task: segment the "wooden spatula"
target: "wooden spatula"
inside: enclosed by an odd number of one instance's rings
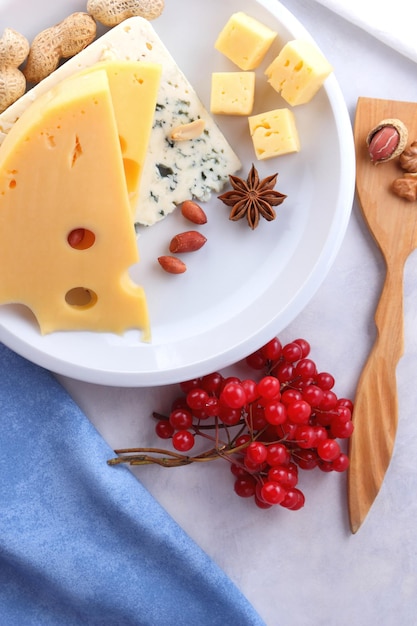
[[[365,220],[381,251],[386,263],[386,274],[385,281],[375,316],[377,338],[359,380],[355,401],[354,416],[355,429],[350,442],[350,467],[348,473],[348,500],[351,530],[354,534],[363,522],[379,491],[391,459],[395,440],[398,418],[396,367],[403,352],[403,270],[408,256],[417,246],[417,202],[409,202],[400,198],[390,191],[391,182],[403,174],[397,159],[375,165],[370,161],[366,143],[367,134],[385,118],[398,118],[408,127],[410,143],[417,139],[417,103],[360,98],[357,105],[354,131],[357,165],[357,195]]]

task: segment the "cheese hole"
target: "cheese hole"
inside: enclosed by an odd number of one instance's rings
[[[125,158],[123,160],[125,176],[127,187],[129,192],[135,191],[137,184],[138,177],[139,171],[139,165],[137,161],[130,159]]]
[[[17,183],[15,179],[13,179],[9,181],[9,187],[10,189],[14,189],[16,187]]]
[[[296,66],[295,64],[294,71],[298,72],[303,68],[303,64],[304,65],[302,60],[300,60]]]
[[[95,234],[91,231],[87,229],[83,228],[76,228],[71,231],[68,235],[67,240],[70,246],[75,249],[80,250],[85,250],[93,246],[95,242]]]
[[[65,297],[66,302],[71,306],[81,308],[90,308],[96,304],[97,300],[97,296],[93,290],[82,287],[71,288],[66,294]]]

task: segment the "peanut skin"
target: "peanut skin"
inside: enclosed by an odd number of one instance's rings
[[[0,114],[9,106],[25,93],[26,87],[26,80],[24,75],[18,68],[25,60],[29,52],[29,43],[25,37],[16,31],[10,28],[6,28],[0,40]]]
[[[37,84],[57,68],[60,60],[69,58],[79,53],[96,38],[96,21],[86,12],[77,12],[70,15],[59,23],[39,33],[34,39],[32,43],[26,65],[23,71],[28,83]]]
[[[106,26],[111,27],[116,26],[128,18],[138,16],[150,20],[157,18],[162,12],[164,8],[164,0],[88,0],[87,5],[87,10],[94,19]]]

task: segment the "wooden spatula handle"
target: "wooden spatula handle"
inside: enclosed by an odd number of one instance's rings
[[[375,316],[378,334],[359,381],[356,394],[353,418],[355,429],[350,441],[350,466],[348,474],[348,499],[351,530],[354,534],[359,529],[379,491],[392,455],[396,433],[398,418],[398,407],[396,377],[396,366],[403,353],[404,336],[403,327],[403,272],[405,259],[399,259],[392,262],[391,258],[388,262],[386,278]],[[363,463],[370,464],[363,481]]]

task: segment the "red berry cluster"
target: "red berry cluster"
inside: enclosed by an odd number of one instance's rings
[[[182,396],[174,400],[168,418],[157,414],[156,434],[163,439],[172,439],[172,445],[178,453],[187,453],[195,446],[197,435],[211,442],[210,450],[196,457],[176,455],[179,464],[222,457],[228,460],[235,479],[234,490],[240,497],[253,497],[259,508],[267,508],[277,504],[292,510],[302,508],[305,498],[298,486],[298,469],[310,470],[316,467],[325,472],[346,470],[350,462],[337,440],[349,438],[353,431],[352,415],[353,405],[350,400],[337,397],[333,390],[335,381],[331,374],[318,371],[315,363],[309,358],[310,346],[305,339],[297,339],[283,346],[277,337],[267,344],[245,359],[248,365],[260,373],[259,380],[241,379],[234,376],[224,377],[218,372],[181,383]]]

